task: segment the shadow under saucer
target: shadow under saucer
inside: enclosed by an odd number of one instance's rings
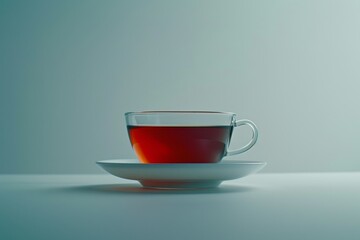
[[[119,194],[209,194],[240,193],[252,191],[256,189],[255,187],[251,186],[225,185],[220,187],[212,188],[178,188],[174,189],[170,188],[147,188],[142,186],[138,184],[103,184],[99,185],[91,185],[77,186],[65,187],[61,189],[67,192],[88,193],[96,193]]]

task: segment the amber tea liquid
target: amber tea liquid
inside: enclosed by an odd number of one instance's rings
[[[128,126],[129,137],[134,150],[141,162],[146,163],[214,163],[220,161],[225,154],[229,144],[233,128],[233,126]]]

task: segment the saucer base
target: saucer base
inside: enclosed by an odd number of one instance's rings
[[[181,189],[208,188],[214,188],[218,187],[221,183],[223,181],[213,180],[192,180],[194,181],[188,180],[139,180],[139,181],[143,187],[148,188],[153,188],[174,189]]]

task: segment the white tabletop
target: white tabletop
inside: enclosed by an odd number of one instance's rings
[[[159,239],[316,239],[360,239],[360,173],[299,173],[297,174],[257,174],[237,180],[223,183],[218,189],[206,190],[159,190],[143,189],[136,182],[123,180],[109,175],[0,175],[0,239]]]

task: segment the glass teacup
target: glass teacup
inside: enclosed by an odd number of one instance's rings
[[[256,125],[251,121],[246,119],[236,120],[236,116],[234,113],[222,112],[198,111],[145,111],[143,112],[129,112],[125,114],[129,137],[133,148],[137,156],[142,163],[216,163],[222,160],[223,157],[242,153],[250,149],[256,143],[258,135],[258,131]],[[239,149],[230,151],[228,148],[234,128],[242,125],[248,125],[252,130],[252,138],[246,145]]]

